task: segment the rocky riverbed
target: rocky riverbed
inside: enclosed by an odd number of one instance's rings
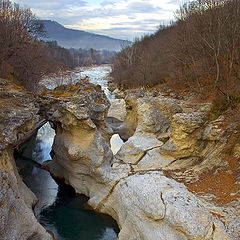
[[[96,211],[111,215],[118,223],[120,230],[118,238],[122,240],[137,239],[149,240],[212,239],[216,240],[227,239],[238,240],[240,235],[239,143],[239,122],[229,122],[222,116],[210,121],[208,117],[211,110],[211,103],[196,103],[190,98],[181,98],[154,91],[133,90],[123,92],[120,99],[109,101],[99,86],[89,83],[60,87],[41,96],[33,97],[6,82],[2,84],[1,97],[3,109],[1,113],[1,180],[0,203],[2,227],[0,235],[9,237],[4,239],[51,239],[51,237],[34,219],[31,208],[36,200],[33,195],[22,182],[17,172],[11,152],[28,138],[34,131],[46,121],[50,122],[56,133],[52,151],[53,160],[44,163],[43,167],[49,170],[55,179],[61,179],[74,188],[77,193],[89,196],[88,205]],[[110,146],[111,135],[118,133],[125,142],[119,151],[114,156]],[[15,223],[16,229],[12,229],[11,221]],[[29,228],[29,220],[32,224]]]

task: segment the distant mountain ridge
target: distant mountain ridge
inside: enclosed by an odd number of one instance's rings
[[[46,37],[44,40],[49,41],[53,41],[53,40],[57,41],[60,46],[67,48],[73,48],[80,49],[78,48],[88,49],[92,48],[97,50],[101,50],[120,51],[122,45],[125,45],[131,43],[128,41],[119,39],[115,39],[107,36],[90,33],[82,30],[77,30],[66,28],[57,22],[49,20],[41,20],[41,22],[44,26],[45,27]]]

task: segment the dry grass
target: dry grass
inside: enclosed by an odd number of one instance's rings
[[[199,181],[190,184],[186,184],[189,190],[190,191],[199,194],[211,194],[215,196],[214,201],[219,204],[225,204],[240,199],[240,186],[238,181],[240,176],[239,171],[239,161],[236,157],[225,155],[223,158],[223,162],[225,162],[227,166],[223,169],[215,170],[215,172],[205,172],[200,175]]]

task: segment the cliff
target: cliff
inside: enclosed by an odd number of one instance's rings
[[[36,204],[37,200],[36,196],[31,192],[23,182],[18,173],[13,154],[14,149],[16,148],[28,139],[45,121],[38,114],[39,109],[34,104],[35,100],[31,95],[26,93],[22,88],[9,81],[1,79],[0,86],[0,239],[5,240],[14,239],[19,240],[32,239],[42,239],[47,240],[53,239],[37,221],[33,213],[32,208]]]

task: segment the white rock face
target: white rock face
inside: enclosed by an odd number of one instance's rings
[[[142,159],[149,150],[159,147],[163,145],[163,143],[156,138],[156,137],[143,134],[136,134],[128,139],[128,141],[123,145],[119,151],[115,156],[115,158],[124,162],[127,163],[135,164]]]
[[[110,104],[111,104],[109,109],[108,112],[108,117],[115,118],[121,121],[124,121],[126,117],[126,104],[124,99],[112,99],[114,100],[110,100]]]
[[[159,169],[163,169],[165,168],[172,163],[175,159],[169,156],[164,156],[162,152],[161,153],[161,148],[154,148],[154,149],[147,151],[146,155],[138,162],[137,166],[138,170],[144,170]]]
[[[150,172],[143,174],[139,173],[123,179],[115,188],[108,200],[103,206],[101,210],[115,217],[122,228],[119,236],[119,240],[136,239],[157,240],[162,239],[164,240],[169,239],[173,240],[186,239],[220,239],[215,237],[217,233],[221,233],[221,239],[225,239],[229,239],[220,226],[222,222],[216,222],[212,216],[205,207],[202,201],[201,201],[188,191],[184,185],[166,177],[160,172]]]
[[[119,151],[121,147],[124,143],[118,134],[114,134],[111,138],[110,140],[111,148],[112,151],[114,155]]]

